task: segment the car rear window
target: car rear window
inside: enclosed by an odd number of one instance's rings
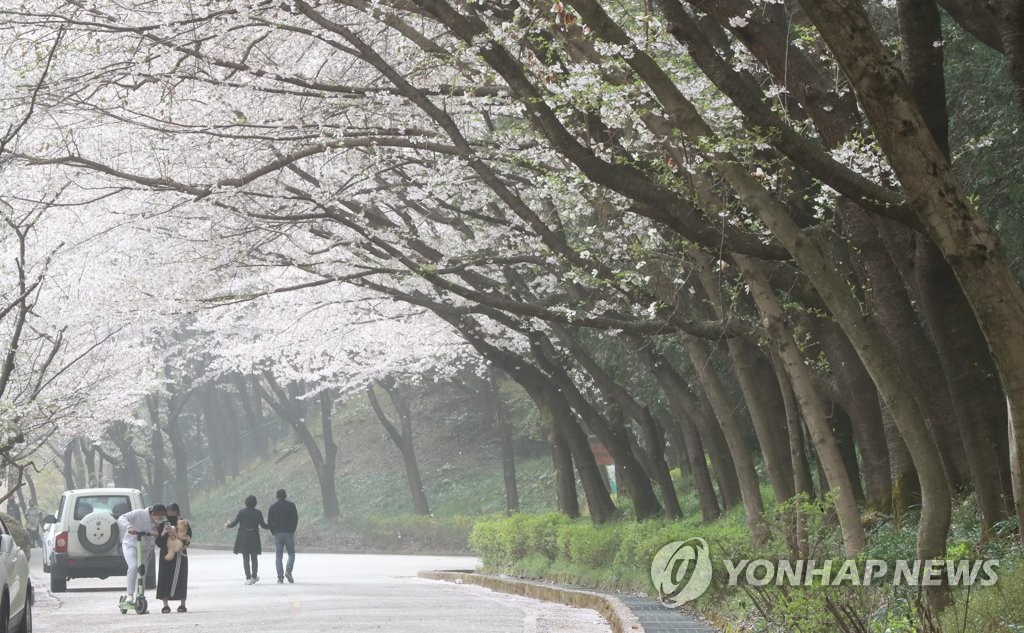
[[[101,496],[83,496],[76,499],[73,516],[75,520],[80,520],[92,512],[96,511],[109,512],[116,518],[132,509],[129,497],[121,495],[103,495]]]

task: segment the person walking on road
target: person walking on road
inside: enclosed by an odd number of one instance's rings
[[[25,525],[29,540],[29,547],[37,545],[40,547],[43,545],[39,530],[42,517],[42,510],[38,507],[36,499],[33,498],[28,501],[28,508],[24,511],[25,519]]]
[[[137,585],[136,568],[140,561],[136,560],[136,534],[143,534],[142,561],[148,561],[154,549],[154,539],[160,532],[160,528],[166,519],[167,509],[163,504],[155,504],[147,508],[142,508],[123,513],[116,521],[124,535],[122,541],[122,549],[127,566],[126,584],[127,588],[127,599],[133,602]]]
[[[249,494],[244,501],[245,507],[239,511],[234,520],[224,525],[228,528],[234,528],[237,524],[238,528],[233,550],[234,554],[243,554],[243,567],[246,578],[245,584],[250,585],[258,582],[258,557],[261,553],[261,540],[259,528],[269,529],[260,510],[256,509],[257,501],[255,496]]]
[[[287,499],[286,491],[280,488],[276,493],[277,501],[268,508],[267,523],[274,539],[275,549],[275,560],[278,584],[282,584],[285,578],[290,583],[295,582],[292,573],[294,568],[295,552],[294,534],[298,523],[298,517],[296,505]],[[283,564],[283,550],[287,550],[288,555],[287,566]]]
[[[157,537],[155,542],[160,551],[158,562],[158,577],[156,597],[164,602],[160,613],[170,613],[171,609],[168,603],[171,600],[180,601],[177,611],[181,613],[187,612],[186,602],[187,596],[188,572],[188,561],[187,548],[193,535],[190,523],[185,534],[178,533],[177,528],[180,510],[178,504],[172,503],[167,506],[166,522],[161,534]],[[182,544],[181,550],[172,556],[171,560],[167,560],[169,550],[168,542],[172,535],[181,540]]]

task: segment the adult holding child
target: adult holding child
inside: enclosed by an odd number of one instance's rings
[[[259,528],[269,529],[260,510],[256,509],[257,501],[255,495],[248,495],[244,501],[245,507],[240,510],[233,521],[225,524],[226,529],[238,526],[233,552],[243,556],[243,567],[246,578],[245,584],[250,585],[258,582],[258,557],[261,553],[261,540]]]

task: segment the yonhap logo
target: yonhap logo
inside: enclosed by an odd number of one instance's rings
[[[721,578],[723,585],[736,586],[742,583],[755,588],[768,585],[793,587],[822,586],[866,586],[888,584],[895,586],[971,586],[976,584],[985,587],[997,584],[999,559],[930,559],[926,560],[838,559],[816,560],[763,559],[749,560],[722,559],[722,563],[729,579]],[[681,606],[703,595],[711,587],[712,565],[707,542],[698,536],[685,540],[672,542],[659,549],[651,563],[651,579],[664,605],[669,608]]]
[[[659,550],[652,560],[651,569],[651,578],[658,591],[662,601],[667,606],[680,606],[703,595],[710,585],[712,574],[712,566],[707,542],[701,538],[695,537],[682,541],[676,541],[668,544]]]

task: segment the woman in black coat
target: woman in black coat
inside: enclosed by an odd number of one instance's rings
[[[154,541],[160,552],[157,559],[159,576],[157,584],[156,597],[163,600],[162,614],[171,612],[168,600],[180,601],[177,611],[182,613],[187,611],[186,605],[188,577],[188,566],[187,547],[193,536],[191,525],[188,525],[186,534],[176,534],[182,541],[184,547],[168,561],[168,540],[172,529],[176,530],[177,522],[179,518],[179,507],[176,503],[172,503],[167,506],[167,522],[161,534]]]
[[[261,552],[261,541],[259,528],[269,529],[260,510],[256,510],[257,498],[250,494],[245,500],[245,508],[240,510],[233,521],[225,524],[226,529],[238,526],[233,552],[243,556],[243,566],[246,577],[246,584],[251,585],[258,581],[258,556]]]

